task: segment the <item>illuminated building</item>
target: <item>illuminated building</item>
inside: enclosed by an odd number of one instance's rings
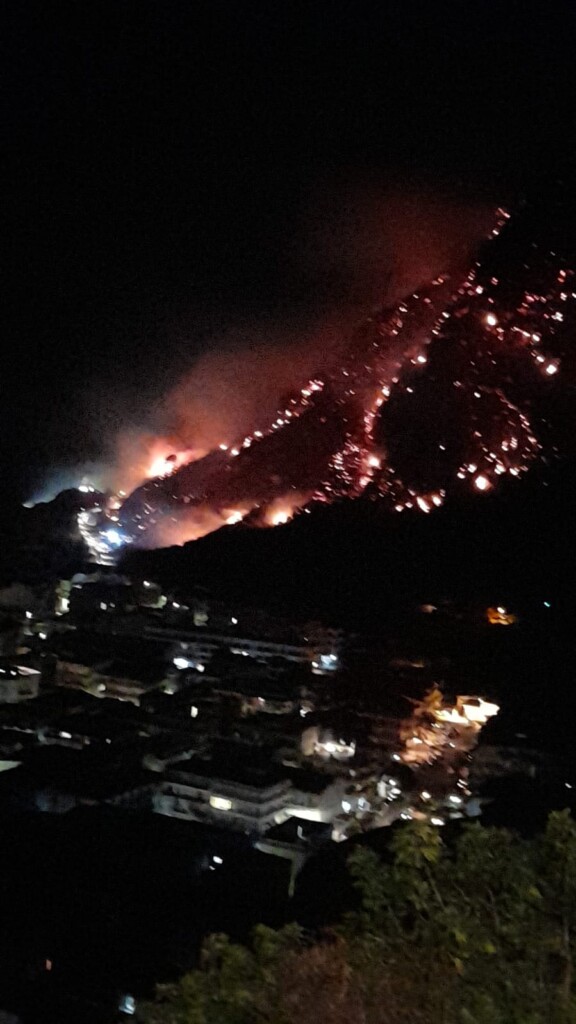
[[[154,810],[158,813],[187,820],[203,822],[242,832],[261,834],[287,818],[286,808],[291,790],[291,783],[269,771],[246,768],[227,769],[222,765],[198,762],[191,762],[167,773],[168,777],[160,786],[154,797]]]
[[[176,629],[165,626],[150,626],[144,630],[147,637],[174,642],[173,655],[188,660],[190,665],[207,664],[216,652],[226,649],[234,654],[250,658],[259,662],[269,662],[279,658],[288,662],[300,664],[310,664],[315,674],[330,674],[338,670],[340,664],[338,652],[331,649],[331,641],[327,638],[328,649],[320,650],[317,642],[302,641],[289,643],[257,636],[246,636],[239,632],[209,632],[204,630]]]

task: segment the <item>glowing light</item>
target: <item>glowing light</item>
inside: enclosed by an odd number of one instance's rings
[[[484,492],[490,489],[491,485],[489,479],[485,475],[481,474],[476,477],[474,481],[474,485],[478,491]]]
[[[159,456],[153,460],[149,468],[148,475],[153,478],[159,478],[167,476],[174,472],[176,465],[176,456]]]
[[[281,510],[274,513],[271,518],[271,522],[273,526],[284,524],[288,522],[290,517],[290,512],[283,510]]]
[[[488,326],[492,327],[497,326],[498,320],[494,313],[488,313],[485,317],[485,322]]]
[[[436,711],[434,716],[437,721],[450,724],[467,726],[469,723],[465,715],[459,713],[457,709],[453,708],[448,708]]]
[[[105,530],[104,535],[109,542],[115,546],[120,546],[123,542],[123,538],[119,531],[114,529],[110,529],[106,531]]]
[[[211,807],[217,810],[227,811],[231,810],[232,806],[232,801],[226,798],[221,797],[217,796],[211,796],[209,802]]]
[[[464,717],[471,723],[482,725],[486,723],[488,719],[494,717],[498,714],[500,709],[498,705],[494,703],[485,701],[481,698],[461,697],[459,700]]]
[[[507,609],[502,606],[495,607],[489,607],[486,612],[487,621],[492,625],[507,626],[514,625],[517,621],[517,616],[507,611]]]

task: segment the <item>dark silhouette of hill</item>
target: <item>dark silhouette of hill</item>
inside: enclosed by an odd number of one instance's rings
[[[229,527],[179,548],[128,552],[121,563],[129,573],[150,575],[170,584],[204,583],[216,594],[255,604],[265,604],[302,617],[313,615],[354,628],[376,628],[399,617],[417,601],[438,601],[446,597],[473,604],[504,603],[521,608],[524,615],[550,601],[555,621],[571,617],[576,600],[572,577],[576,554],[576,462],[570,460],[549,470],[541,466],[521,482],[506,483],[493,495],[463,497],[429,516],[418,513],[389,514],[376,502],[362,499],[319,507],[297,516],[291,523],[272,529],[253,529],[244,525]]]

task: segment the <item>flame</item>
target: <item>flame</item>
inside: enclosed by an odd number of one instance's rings
[[[189,450],[174,452],[166,452],[165,449],[162,453],[152,452],[151,461],[146,470],[146,478],[151,479],[167,477],[173,474],[176,470],[198,458],[200,453]]]
[[[270,504],[266,509],[263,516],[263,521],[264,525],[273,527],[287,524],[300,509],[307,505],[313,495],[309,494],[304,494],[292,492],[290,494],[280,498]]]
[[[234,525],[242,521],[247,511],[235,510],[224,514],[226,515],[225,521],[227,525]]]
[[[291,510],[284,509],[280,509],[272,514],[269,519],[270,525],[275,526],[287,523],[292,516]]]
[[[147,474],[147,478],[156,478],[168,476],[175,470],[175,461],[170,461],[169,456],[160,455],[154,459],[148,469]]]

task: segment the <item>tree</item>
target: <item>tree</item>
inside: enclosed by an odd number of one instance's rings
[[[576,1004],[573,991],[573,963],[576,934],[576,826],[567,813],[551,815],[545,835],[529,842],[503,829],[488,829],[476,824],[464,826],[453,845],[443,842],[439,831],[427,824],[413,822],[394,831],[385,863],[371,850],[359,846],[349,856],[349,867],[359,898],[358,909],[333,929],[311,938],[294,925],[277,931],[258,927],[249,946],[236,945],[220,935],[206,941],[199,968],[185,976],[179,984],[159,990],[155,1003],[145,1009],[142,1019],[149,1024],[317,1024],[321,1020],[345,1024],[552,1024],[576,1024]]]
[[[550,815],[546,829],[537,846],[537,863],[539,886],[542,897],[542,916],[544,920],[547,947],[558,964],[559,999],[561,1012],[566,1012],[571,1003],[574,981],[574,952],[576,937],[576,825],[568,810]]]

